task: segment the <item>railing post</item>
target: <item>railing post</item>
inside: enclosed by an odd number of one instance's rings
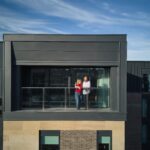
[[[43,88],[43,92],[42,101],[42,109],[44,112],[45,106],[45,88]]]
[[[67,90],[65,86],[65,110],[67,107]]]

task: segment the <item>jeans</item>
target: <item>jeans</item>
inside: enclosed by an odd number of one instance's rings
[[[81,94],[76,92],[75,91],[75,95],[76,107],[78,109],[80,109],[81,98]]]
[[[85,105],[85,109],[88,109],[89,105],[88,99],[90,99],[88,97],[90,96],[87,94],[84,95],[83,93],[83,100]]]

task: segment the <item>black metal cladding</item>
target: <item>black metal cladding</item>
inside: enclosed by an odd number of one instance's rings
[[[2,96],[2,70],[3,56],[3,52],[2,54],[3,50],[3,42],[0,42],[0,99]]]
[[[126,144],[125,146],[127,150],[140,149],[150,149],[148,143],[149,145],[149,142],[145,142],[148,144],[141,144],[143,143],[143,139],[149,141],[149,140],[146,135],[145,137],[145,131],[149,136],[149,81],[147,82],[146,80],[146,86],[148,83],[148,88],[144,86],[144,74],[150,75],[150,61],[128,61],[127,64],[127,98],[127,114],[126,131],[126,137],[125,142],[126,140]],[[148,130],[144,130],[142,129],[146,126]]]
[[[16,97],[18,92],[19,82],[20,77],[19,72],[21,66],[46,66],[87,66],[110,67],[110,78],[112,78],[110,90],[111,100],[112,98],[111,108],[112,108],[111,112],[101,113],[92,113],[96,117],[90,115],[90,112],[87,113],[88,118],[84,117],[81,113],[73,113],[74,117],[79,119],[77,120],[88,120],[92,119],[99,120],[111,120],[116,118],[116,120],[125,120],[126,112],[126,53],[127,49],[126,44],[126,35],[4,35],[5,55],[4,59],[5,65],[5,78],[4,76],[5,89],[6,89],[4,94],[5,100],[5,106],[4,119],[15,119],[15,115],[21,118],[21,114],[22,116],[27,117],[25,112],[20,113],[18,112],[12,112],[19,103],[17,97],[14,102],[11,97]],[[57,112],[53,112],[48,115],[45,119],[50,119],[55,117],[56,120],[62,119],[67,120],[71,119],[73,117],[64,112],[60,119]],[[41,119],[39,113],[34,112],[34,117],[37,113],[36,119]],[[112,116],[112,111],[115,113]]]
[[[127,66],[127,92],[132,93],[138,93],[142,92],[142,79],[144,71],[147,71],[145,70],[150,69],[150,62],[140,61],[128,61]]]
[[[111,62],[115,61],[116,62],[120,60],[119,55],[119,42],[68,42],[64,41],[62,42],[13,42],[12,44],[17,65],[18,64],[22,62],[22,63],[28,61],[28,62],[39,61],[72,61],[70,62],[77,61],[83,62],[86,61],[104,61]]]

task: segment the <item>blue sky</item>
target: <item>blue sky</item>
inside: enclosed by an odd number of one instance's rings
[[[128,34],[128,60],[150,60],[150,4],[150,0],[0,0],[0,40],[2,40],[2,33],[40,33],[51,34],[49,33],[58,34]]]

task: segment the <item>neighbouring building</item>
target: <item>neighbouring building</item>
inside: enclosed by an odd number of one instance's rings
[[[126,35],[50,35],[16,34],[4,34],[3,39],[3,43],[0,44],[0,53],[3,52],[0,64],[0,78],[2,74],[2,89],[0,86],[0,99],[2,96],[3,102],[3,150],[83,150],[125,150],[125,133],[126,109],[126,99],[127,92],[126,88],[127,66],[127,43]],[[87,101],[88,109],[85,110],[85,103],[81,102],[81,109],[77,111],[74,96],[74,85],[77,78],[83,79],[84,74],[88,76],[91,83],[90,93]],[[128,100],[130,96],[128,95]]]
[[[150,62],[148,61],[128,61],[127,66],[127,113],[126,132],[126,150],[149,150],[150,148],[150,99]]]
[[[2,150],[2,146],[3,140],[2,141],[3,138],[2,132],[3,134],[3,128],[2,123],[3,125],[2,118],[2,69],[3,67],[2,62],[3,58],[2,60],[3,57],[3,53],[2,55],[3,49],[3,42],[0,42],[0,150]]]

